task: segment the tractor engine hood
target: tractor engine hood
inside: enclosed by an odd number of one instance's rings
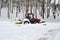
[[[38,18],[33,18],[35,21],[40,22],[42,20]]]

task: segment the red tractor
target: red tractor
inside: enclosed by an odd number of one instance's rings
[[[33,24],[34,23],[38,23],[42,20],[38,18],[34,18],[34,14],[30,13],[26,13],[25,16],[25,18],[29,20],[30,21],[24,21],[24,25],[25,23],[29,23],[29,22]]]
[[[25,16],[26,17],[22,20],[18,19],[20,20],[16,21],[16,24],[27,24],[32,23],[30,24],[39,23],[45,23],[45,21],[41,21],[41,19],[37,18],[34,17],[34,14],[30,13],[26,13]]]

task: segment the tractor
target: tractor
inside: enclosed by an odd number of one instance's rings
[[[35,18],[33,13],[26,13],[25,16],[26,17],[22,20],[18,19],[20,20],[16,21],[16,24],[29,24],[29,23],[33,24],[38,23],[45,23],[45,21],[40,20],[42,19],[36,18]]]
[[[34,24],[34,23],[40,23],[41,19],[38,18],[34,18],[34,14],[33,13],[27,13],[25,14],[25,18],[28,19],[24,21],[24,24],[28,23],[28,24],[31,23],[31,24]],[[27,21],[28,20],[28,21]]]

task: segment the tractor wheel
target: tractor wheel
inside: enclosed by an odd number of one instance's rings
[[[25,21],[24,24],[29,24],[29,22],[27,21]]]

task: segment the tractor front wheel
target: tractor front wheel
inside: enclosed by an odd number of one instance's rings
[[[29,24],[29,22],[27,21],[25,21],[24,24]]]

